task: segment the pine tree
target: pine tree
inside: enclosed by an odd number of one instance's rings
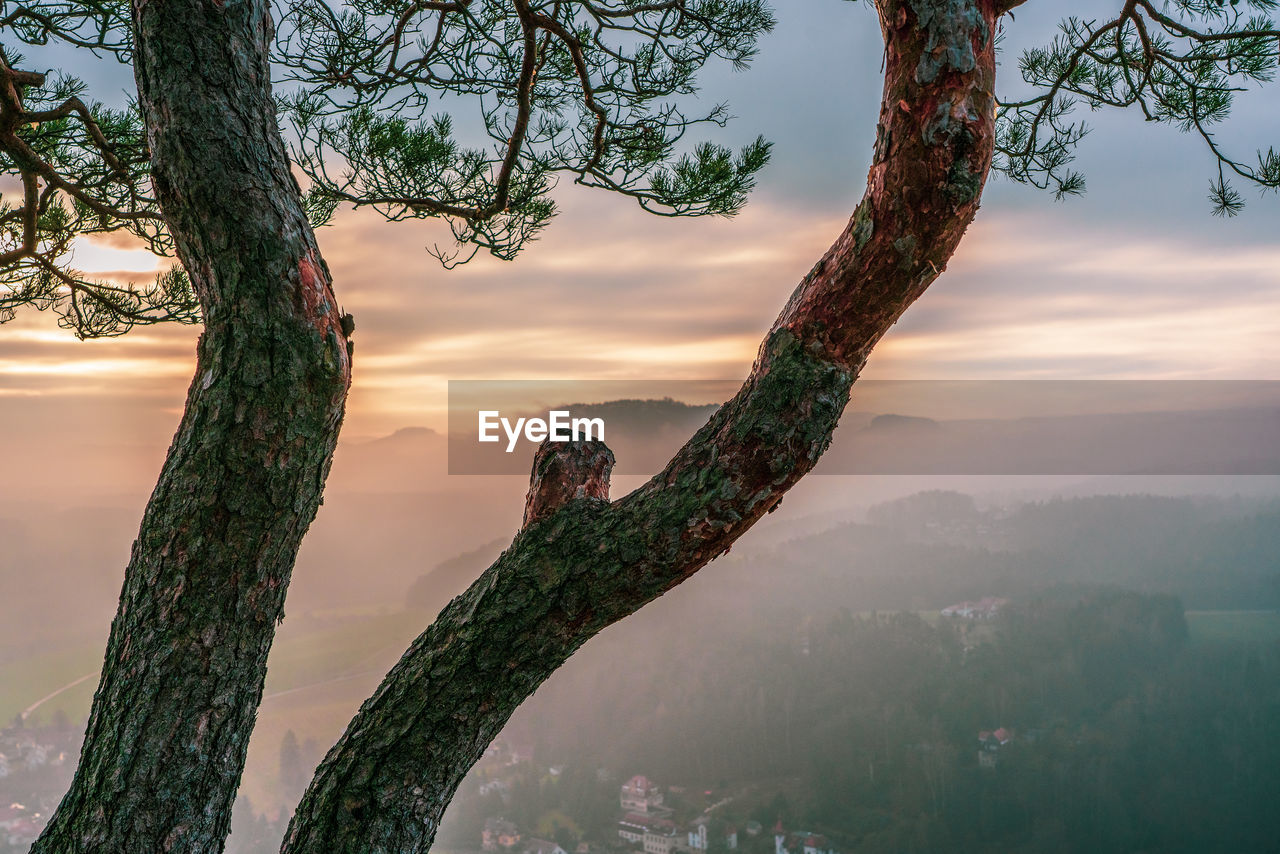
[[[482,249],[508,259],[550,223],[557,178],[629,196],[661,215],[729,215],[739,209],[770,152],[762,139],[737,152],[684,139],[700,125],[725,121],[724,108],[688,115],[680,106],[705,62],[747,63],[774,20],[763,0],[303,0],[289,4],[277,30],[267,0],[90,0],[0,4],[0,166],[17,192],[0,208],[0,322],[23,309],[50,309],[78,336],[118,335],[141,323],[203,322],[187,405],[131,556],[75,780],[33,851],[219,851],[226,836],[271,645],[299,545],[320,501],[350,384],[352,320],[343,314],[312,229],[342,204],[376,209],[389,219],[443,217],[459,243],[435,254],[449,266]],[[878,0],[886,81],[867,193],[832,246],[802,281],[768,333],[743,386],[646,486],[614,502],[607,496],[612,454],[598,443],[542,449],[535,464],[524,527],[503,555],[415,641],[321,764],[290,824],[285,852],[425,851],[459,782],[518,704],[589,637],[690,577],[774,507],[822,455],[872,347],[945,268],[975,212],[991,168],[1066,195],[1084,187],[1069,163],[1087,128],[1072,118],[1073,106],[1129,108],[1203,138],[1216,164],[1210,194],[1217,213],[1234,214],[1243,200],[1233,181],[1280,187],[1280,158],[1271,148],[1247,162],[1224,151],[1214,133],[1242,86],[1271,81],[1279,39],[1272,0],[1128,0],[1111,21],[1068,20],[1052,45],[1022,57],[1026,97],[996,101],[996,42],[1003,19],[1018,0]],[[76,236],[124,230],[181,264],[146,286],[121,287],[89,279],[70,265]],[[82,80],[33,70],[14,47],[54,44],[132,62],[139,98],[122,109],[95,104]],[[449,116],[426,114],[437,95],[477,103],[487,145],[463,146]],[[295,132],[291,152],[279,131],[280,109]],[[273,50],[289,88],[272,89]],[[295,164],[310,183],[304,196],[291,173]]]

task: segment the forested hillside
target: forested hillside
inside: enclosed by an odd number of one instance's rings
[[[535,761],[627,773],[635,771],[692,788],[744,793],[728,811],[739,819],[818,829],[850,852],[1267,852],[1280,830],[1273,804],[1280,791],[1280,644],[1239,640],[1189,641],[1187,622],[1177,599],[1104,588],[1065,588],[1009,607],[989,624],[923,617],[910,613],[829,615],[748,643],[741,625],[728,624],[701,643],[654,659],[627,655],[623,646],[585,657],[522,709],[510,735],[535,744]],[[464,845],[481,813],[511,808],[492,795],[484,807],[473,797],[455,813],[454,841]]]

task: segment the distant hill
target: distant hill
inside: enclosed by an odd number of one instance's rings
[[[864,427],[852,426],[839,429],[819,471],[831,474],[1036,475],[1236,475],[1280,475],[1280,410],[1269,408],[1228,409],[944,420],[893,414],[878,414]]]
[[[410,587],[406,596],[406,602],[409,607],[424,609],[430,612],[437,612],[452,599],[464,591],[499,555],[508,543],[507,539],[496,539],[479,548],[462,553],[439,563],[428,572],[418,577]]]
[[[884,414],[873,417],[870,423],[863,430],[867,432],[887,432],[891,431],[902,432],[932,432],[941,428],[941,424],[934,419],[914,416],[908,416],[893,414]]]
[[[1280,414],[1272,408],[1007,419],[946,420],[860,409],[848,411],[818,472],[865,475],[857,479],[809,477],[734,550],[737,556],[757,543],[773,544],[858,519],[869,504],[945,485],[990,500],[1135,491],[1180,495],[1280,494],[1280,471]],[[340,442],[321,508],[302,546],[289,595],[289,612],[342,607],[400,606],[414,580],[451,557],[508,539],[519,528],[530,459],[516,459],[507,476],[448,476],[446,435],[425,427],[411,426],[372,440]],[[149,444],[71,446],[51,461],[16,455],[5,472],[5,494],[0,496],[0,584],[7,593],[0,603],[0,638],[37,640],[68,635],[67,623],[50,615],[74,614],[86,633],[100,633],[114,611],[129,547],[164,453],[162,440]],[[612,425],[607,440],[618,456],[614,492],[619,495],[659,469],[673,451],[716,410],[713,405],[693,405],[670,399],[623,399],[571,407],[589,417],[603,417]],[[1170,553],[1178,560],[1200,552],[1189,532]],[[1168,470],[1170,465],[1185,476],[1144,474],[1126,479],[1106,476]],[[432,597],[443,602],[460,584],[444,584]],[[1037,480],[1020,474],[1045,469],[1057,474]]]

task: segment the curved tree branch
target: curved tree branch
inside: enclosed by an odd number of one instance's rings
[[[875,154],[865,197],[843,232],[794,293],[764,342],[747,382],[650,482],[613,504],[585,496],[532,519],[502,556],[415,641],[324,760],[293,818],[282,850],[288,854],[422,852],[429,846],[445,808],[463,777],[519,704],[587,639],[680,583],[724,551],[814,466],[830,440],[858,373],[875,343],[942,271],[977,209],[994,144],[994,29],[998,8],[992,0],[881,0],[880,14],[886,42],[886,79]]]

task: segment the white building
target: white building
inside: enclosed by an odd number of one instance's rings
[[[647,829],[642,838],[644,851],[648,854],[670,854],[678,849],[681,838],[674,827],[668,826],[654,827]]]

